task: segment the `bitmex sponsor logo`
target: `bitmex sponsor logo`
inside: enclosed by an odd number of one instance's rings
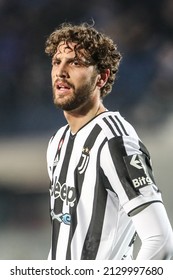
[[[147,176],[148,177],[141,176],[143,177],[139,177],[132,180],[134,187],[137,187],[135,188],[140,187],[141,187],[152,184],[153,183],[151,179]]]
[[[135,188],[141,188],[149,185],[154,184],[154,179],[152,175],[152,170],[151,165],[148,158],[143,154],[135,154],[133,155],[124,157],[125,162],[129,176]]]

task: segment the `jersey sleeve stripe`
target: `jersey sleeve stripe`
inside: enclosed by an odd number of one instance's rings
[[[114,115],[112,114],[113,115],[108,115],[108,116],[103,118],[103,120],[109,128],[113,135],[114,136],[125,136],[123,135],[127,136],[129,135],[125,127],[119,117],[115,114]]]
[[[118,135],[115,131],[111,124],[106,117],[104,118],[103,119],[103,120],[106,124],[110,130],[112,132],[113,136],[118,136]]]
[[[121,122],[119,117],[117,116],[115,116],[115,117],[117,121],[120,125],[122,130],[123,130],[124,134],[124,135],[128,136],[129,135],[126,130],[125,127],[122,122]]]
[[[109,116],[109,118],[112,122],[114,124],[115,128],[118,132],[118,135],[120,136],[124,135],[123,134],[121,130],[116,122],[116,120],[112,117],[114,116]]]

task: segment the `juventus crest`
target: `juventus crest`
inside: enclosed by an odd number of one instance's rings
[[[80,174],[84,173],[88,165],[88,164],[90,157],[90,152],[89,148],[83,148],[81,158],[79,164],[78,170]]]

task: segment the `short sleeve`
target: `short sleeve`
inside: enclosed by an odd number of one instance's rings
[[[154,179],[150,156],[146,148],[142,142],[137,138],[133,138],[129,136],[122,137],[115,137],[109,140],[104,147],[101,154],[101,165],[102,169],[110,184],[112,189],[117,195],[120,201],[121,206],[123,207],[126,213],[130,215],[133,211],[142,206],[158,201],[162,202],[161,194],[157,187]]]

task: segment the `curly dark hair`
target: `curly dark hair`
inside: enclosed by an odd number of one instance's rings
[[[101,96],[102,98],[108,94],[112,90],[112,86],[116,77],[116,74],[118,70],[120,61],[122,57],[116,46],[111,38],[100,32],[99,32],[92,26],[87,23],[83,23],[78,25],[73,25],[70,23],[63,23],[48,37],[46,42],[45,51],[48,55],[53,57],[56,52],[58,46],[61,41],[67,43],[72,42],[76,43],[75,50],[77,56],[81,49],[85,50],[85,54],[89,64],[91,65],[95,65],[99,73],[104,73],[105,70],[108,69],[110,70],[110,75],[107,82],[101,89]]]

